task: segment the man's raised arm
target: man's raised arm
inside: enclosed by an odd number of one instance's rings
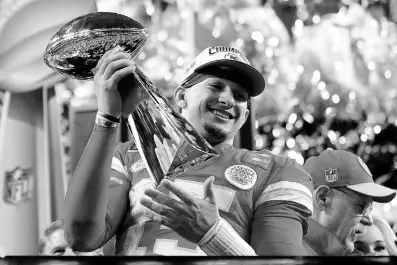
[[[119,82],[123,77],[132,76],[135,70],[135,66],[128,53],[123,53],[119,46],[105,53],[95,68],[95,87],[98,104],[98,113],[96,117],[94,130],[76,169],[66,195],[64,216],[65,226],[65,237],[72,248],[81,251],[90,251],[96,249],[106,242],[114,233],[120,223],[127,208],[129,183],[125,181],[124,185],[109,186],[112,174],[121,174],[111,170],[112,160],[117,141],[118,121],[122,111],[123,104],[119,91]]]

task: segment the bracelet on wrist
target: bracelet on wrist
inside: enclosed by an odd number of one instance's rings
[[[103,111],[99,110],[98,109],[97,115],[99,115],[104,118],[108,120],[113,122],[118,123],[120,122],[120,117],[115,117],[105,113]]]
[[[118,126],[119,124],[119,122],[114,122],[107,119],[98,114],[97,114],[95,119],[95,123],[100,126],[106,128],[114,128]]]

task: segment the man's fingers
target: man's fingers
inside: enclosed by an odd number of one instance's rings
[[[178,213],[181,214],[183,211],[184,213],[183,207],[181,207],[181,202],[178,201],[161,192],[157,190],[152,189],[148,189],[143,193],[149,197],[153,199],[153,201],[166,206],[172,209]]]
[[[193,204],[193,203],[195,199],[194,197],[186,192],[176,184],[166,179],[163,179],[161,183],[161,186],[163,186],[169,190],[180,199],[184,202],[189,205]]]
[[[105,79],[109,79],[113,76],[116,71],[127,67],[132,67],[130,68],[134,69],[135,65],[133,62],[127,59],[123,58],[112,61],[112,62],[109,63],[103,75],[104,80]]]
[[[108,57],[110,53],[111,54],[115,48],[110,50],[109,50],[105,52],[97,63],[95,67],[90,71],[93,73],[94,73],[94,75],[99,71],[100,67],[102,64],[104,59]]]
[[[158,214],[159,215],[166,217],[169,219],[176,220],[176,218],[178,218],[176,213],[170,208],[164,205],[158,203],[148,198],[143,197],[143,198],[140,199],[140,203],[147,208],[152,211]]]
[[[154,221],[166,226],[170,228],[172,227],[172,223],[174,223],[169,218],[162,216],[154,212],[149,209],[145,214],[147,218],[148,218]]]
[[[210,176],[209,179],[208,177],[204,183],[204,199],[208,200],[209,202],[214,204],[216,203],[214,190],[213,189],[214,176]]]
[[[119,46],[117,46],[105,52],[100,59],[97,64],[95,68],[91,70],[95,75],[96,73],[97,72],[98,72],[102,65],[104,60],[111,54],[120,51],[122,51],[122,48]],[[103,73],[102,71],[101,74]]]
[[[110,64],[115,61],[122,59],[124,59],[128,60],[132,62],[130,59],[130,55],[124,52],[112,52],[114,53],[111,53],[105,58],[101,64],[102,65],[98,65],[99,69],[97,74],[102,75],[103,75],[108,68],[109,64]]]
[[[109,80],[113,83],[115,84],[119,82],[122,78],[132,74],[134,73],[134,68],[130,66],[129,66],[122,69],[120,69],[114,72],[112,76]]]

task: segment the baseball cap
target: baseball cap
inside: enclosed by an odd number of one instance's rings
[[[242,74],[247,77],[249,84],[247,84],[247,91],[252,98],[262,93],[265,87],[265,81],[263,75],[257,70],[251,66],[247,58],[236,48],[225,46],[217,46],[215,47],[209,47],[204,50],[198,55],[187,69],[185,73],[185,77],[182,86],[189,87],[189,84],[194,83],[194,80],[202,74],[210,74],[211,71],[218,70],[230,71],[230,77],[232,77],[236,71],[240,74]]]
[[[309,173],[313,180],[314,188],[324,185],[331,187],[345,187],[361,194],[371,196],[375,202],[385,203],[391,201],[396,195],[396,191],[381,185],[374,183],[372,175],[368,167],[361,158],[354,154],[343,150],[328,150],[321,152],[319,156],[310,157],[302,167]]]

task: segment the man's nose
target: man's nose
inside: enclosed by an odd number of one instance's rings
[[[371,215],[371,212],[370,212],[366,214],[362,217],[361,222],[363,224],[367,226],[371,226],[373,223],[373,219]]]
[[[228,106],[233,106],[235,105],[235,101],[233,92],[231,88],[227,86],[220,94],[219,97],[219,102],[224,104]]]

